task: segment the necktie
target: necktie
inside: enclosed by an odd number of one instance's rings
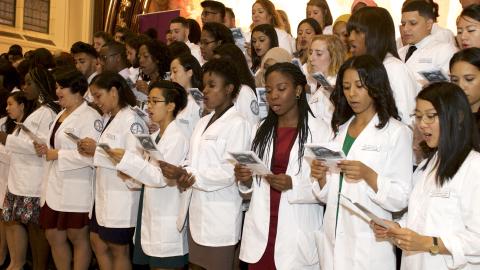
[[[155,141],[156,144],[158,144],[158,142],[159,142],[161,138],[161,134],[159,133],[156,138]]]
[[[410,46],[408,50],[405,58],[405,61],[406,63],[411,56],[417,49],[417,47],[413,45],[411,46]]]

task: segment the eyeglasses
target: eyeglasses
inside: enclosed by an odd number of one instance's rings
[[[165,100],[160,100],[151,99],[147,100],[147,105],[151,105],[149,104],[156,105],[157,103],[168,102]]]
[[[216,42],[216,40],[208,41],[202,40],[204,41],[200,41],[200,46],[206,46],[214,42]]]
[[[219,13],[217,12],[215,12],[203,10],[201,14],[202,17],[206,17],[210,15],[215,15]]]
[[[100,58],[104,61],[105,61],[110,57],[114,56],[121,53],[118,52],[116,53],[115,53],[108,55],[100,55]]]
[[[423,120],[423,123],[428,125],[434,123],[436,118],[438,117],[438,113],[427,113],[422,115],[418,114],[412,114],[411,116],[416,124],[420,124]]]

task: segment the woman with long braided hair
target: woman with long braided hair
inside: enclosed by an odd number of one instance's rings
[[[305,87],[307,83],[305,76],[299,68],[290,63],[277,63],[267,69],[265,76],[266,83],[267,99],[269,110],[267,117],[257,127],[251,148],[270,169],[273,174],[262,176],[252,176],[252,172],[242,164],[237,164],[235,168],[235,175],[241,192],[246,194],[251,193],[252,197],[249,209],[245,217],[240,255],[240,259],[251,264],[248,269],[311,269],[318,268],[318,258],[315,248],[315,241],[312,233],[319,229],[322,223],[323,208],[316,199],[311,191],[310,170],[310,164],[304,161],[305,151],[305,144],[327,142],[331,136],[330,127],[322,120],[314,117],[309,107],[306,96]]]

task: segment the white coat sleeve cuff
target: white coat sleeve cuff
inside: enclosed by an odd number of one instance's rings
[[[462,241],[452,233],[447,233],[439,235],[444,244],[446,248],[451,254],[442,255],[444,258],[448,268],[451,269],[455,269],[459,268],[467,263],[467,259],[465,255],[464,256],[464,251],[462,245]]]
[[[59,149],[58,154],[58,167],[59,171],[67,171],[71,170],[80,169],[92,166],[93,162],[93,158],[91,157],[82,156],[76,149]]]
[[[251,186],[249,187],[246,185],[245,185],[239,181],[238,184],[238,186],[240,193],[245,194],[251,194],[253,191],[253,187],[255,180],[253,180]]]
[[[370,189],[368,194],[371,200],[372,200],[380,206],[385,205],[389,194],[391,185],[390,181],[386,178],[381,176],[382,175],[377,175],[377,190],[376,194],[372,189]]]
[[[137,178],[143,168],[135,165],[142,164],[143,159],[139,158],[138,155],[133,154],[129,151],[125,151],[124,155],[121,160],[116,166],[116,169],[132,177],[133,178]]]
[[[327,182],[323,188],[321,188],[317,180],[313,178],[312,177],[313,182],[311,188],[312,189],[311,191],[321,202],[325,203],[327,202],[328,188],[329,181],[327,179]]]

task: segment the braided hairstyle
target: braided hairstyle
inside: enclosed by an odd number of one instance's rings
[[[294,86],[294,87],[301,86],[303,90],[300,95],[299,99],[297,100],[299,113],[297,128],[299,147],[298,153],[299,169],[300,172],[304,151],[304,145],[307,141],[307,139],[311,133],[308,124],[308,117],[309,112],[314,118],[314,116],[308,104],[305,88],[307,84],[306,78],[302,71],[295,65],[291,63],[277,63],[268,68],[265,74],[265,82],[269,75],[274,72],[278,72],[291,80]],[[278,115],[269,109],[268,114],[264,121],[262,122],[257,131],[252,143],[252,151],[256,152],[259,157],[263,159],[266,151],[268,151],[272,142],[276,136],[278,121]]]
[[[178,113],[186,107],[188,101],[188,97],[186,91],[179,83],[163,80],[156,82],[152,83],[149,87],[149,92],[156,88],[162,89],[162,94],[165,99],[166,104],[174,102],[175,108],[173,112],[173,116],[176,117]]]
[[[39,66],[40,67],[35,67],[31,69],[28,73],[30,77],[35,84],[38,88],[40,93],[39,94],[40,105],[45,105],[57,113],[61,111],[60,105],[56,101],[57,99],[55,91],[56,89],[56,84],[55,80],[53,76],[46,68]]]

